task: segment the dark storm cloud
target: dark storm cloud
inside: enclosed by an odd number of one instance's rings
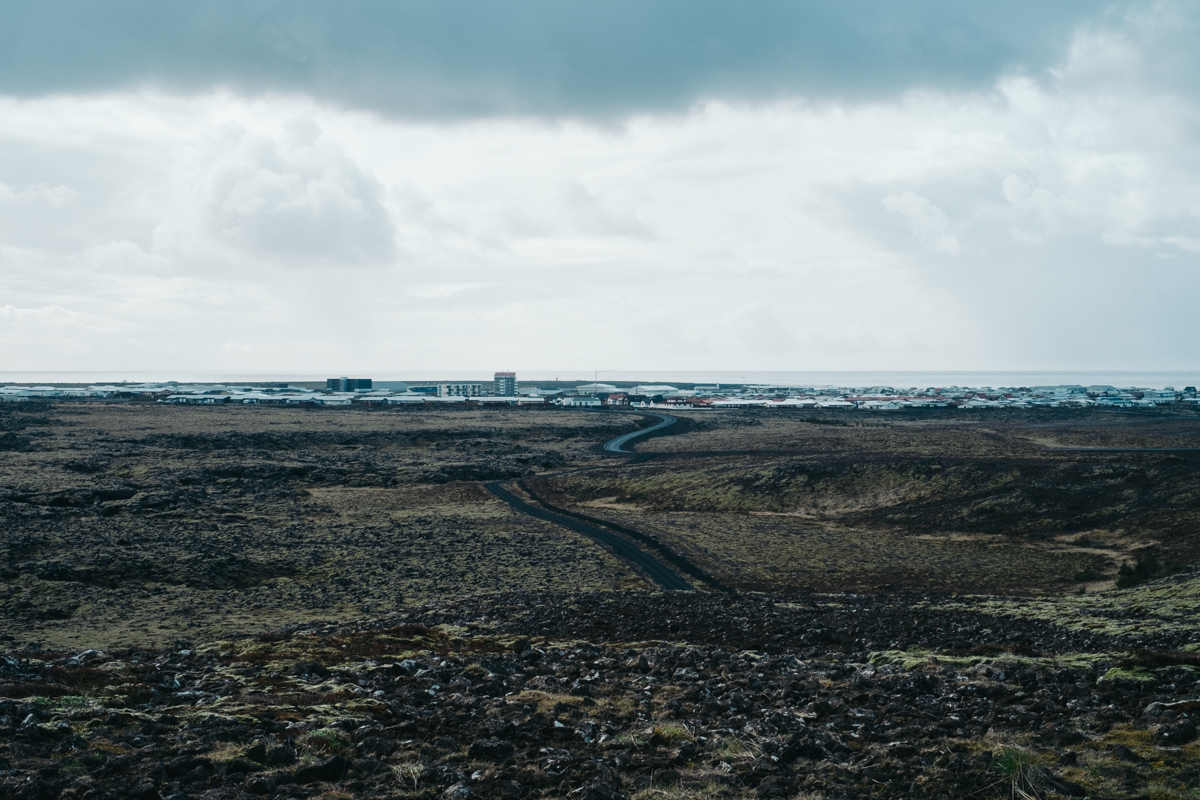
[[[22,2],[0,2],[0,93],[22,96],[100,91],[150,86],[172,91],[202,91],[221,86],[242,92],[299,92],[333,103],[407,117],[467,117],[511,114],[603,118],[683,109],[699,100],[761,101],[797,95],[817,99],[870,100],[915,87],[957,90],[989,85],[1004,70],[1039,70],[1057,58],[1085,14],[1097,14],[1095,6],[1062,0],[1017,0],[1000,4],[931,0],[899,3],[888,0],[714,2],[710,0],[606,0],[602,3],[571,0],[367,0],[339,3],[304,0],[244,0],[186,3],[145,0]]]

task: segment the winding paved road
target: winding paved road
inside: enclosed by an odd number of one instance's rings
[[[555,512],[524,500],[502,485],[505,481],[492,481],[484,484],[486,489],[515,510],[528,515],[563,527],[588,537],[613,551],[615,555],[638,569],[662,589],[670,591],[693,591],[693,586],[661,560],[620,535],[575,516]],[[661,430],[675,424],[676,419],[666,414],[631,412],[619,412],[657,418],[659,422],[649,427],[613,438],[603,445],[603,449],[609,453],[632,455],[632,451],[624,449],[624,445],[636,438]],[[692,572],[700,572],[689,563]]]
[[[616,437],[603,445],[603,449],[607,452],[621,454],[633,454],[633,451],[624,449],[624,445],[637,438],[665,428],[675,424],[676,418],[668,415],[653,413],[629,412],[619,412],[623,413],[632,413],[647,417],[653,417],[659,419],[658,423],[647,428],[636,431]]]
[[[658,586],[669,591],[688,591],[694,589],[690,584],[655,557],[618,535],[594,525],[549,511],[525,501],[501,485],[502,481],[494,481],[485,484],[486,489],[516,510],[527,515],[553,523],[588,537],[612,550],[620,558],[641,570]]]

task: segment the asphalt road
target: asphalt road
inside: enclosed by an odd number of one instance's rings
[[[503,486],[501,480],[485,483],[487,490],[519,512],[556,524],[588,537],[613,551],[617,556],[641,571],[662,589],[670,591],[693,591],[693,586],[657,557],[639,547],[627,539],[600,526],[591,524],[577,515],[568,516],[525,501]],[[673,425],[677,419],[668,415],[627,411],[617,412],[657,418],[659,422],[647,428],[616,437],[602,445],[606,452],[632,456],[633,451],[624,449],[624,445],[637,438]]]
[[[501,485],[502,481],[494,481],[485,484],[486,489],[516,510],[538,519],[550,522],[586,536],[614,551],[618,557],[639,569],[661,588],[670,591],[688,591],[694,589],[691,585],[657,558],[616,534],[594,525],[546,510],[525,501]]]
[[[619,436],[605,443],[602,448],[608,452],[622,454],[633,454],[633,451],[624,449],[624,445],[637,438],[665,428],[675,423],[677,418],[663,414],[634,412],[621,412],[625,413],[637,413],[643,416],[656,418],[661,421],[650,427]]]

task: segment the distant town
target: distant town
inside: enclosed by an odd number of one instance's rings
[[[860,387],[685,384],[678,386],[659,384],[584,383],[577,381],[537,381],[522,386],[514,372],[496,372],[491,382],[404,382],[345,377],[329,378],[324,385],[308,383],[188,384],[173,381],[141,384],[0,386],[0,402],[28,402],[48,399],[162,403],[192,405],[257,404],[313,406],[414,406],[430,404],[503,405],[607,408],[716,408],[829,409],[880,411],[929,408],[975,409],[1085,407],[1144,408],[1200,405],[1196,387],[1163,388],[1068,385],[1016,387]]]

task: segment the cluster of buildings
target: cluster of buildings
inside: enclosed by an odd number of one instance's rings
[[[600,383],[546,387],[521,387],[514,372],[496,372],[491,382],[448,382],[419,385],[396,382],[377,383],[368,378],[330,378],[323,389],[282,384],[236,385],[186,385],[175,382],[74,387],[36,386],[0,386],[0,401],[24,401],[39,398],[86,399],[137,399],[186,405],[255,404],[322,406],[452,404],[558,405],[563,407],[718,408],[812,408],[879,411],[926,408],[988,409],[992,408],[1085,407],[1148,408],[1178,404],[1200,406],[1200,399],[1195,388],[1150,388],[1068,385],[999,388],[950,386],[925,388],[735,385],[695,385],[686,389],[663,384],[642,384],[623,387]]]
[[[914,408],[961,408],[965,409],[1063,407],[1087,407],[1150,408],[1178,403],[1200,404],[1195,387],[1185,387],[1181,392],[1172,388],[1120,388],[1104,385],[1056,385],[1027,387],[958,387],[898,388],[882,386],[870,387],[824,387],[742,386],[731,388],[697,386],[690,390],[672,390],[654,398],[652,405],[685,406],[700,408],[757,407],[776,408],[819,408],[873,410],[896,410]]]
[[[535,389],[520,392],[515,372],[497,372],[492,383],[453,382],[411,386],[402,382],[389,382],[378,386],[371,378],[327,378],[324,389],[285,384],[228,385],[224,384],[200,385],[175,382],[79,386],[0,386],[0,401],[20,402],[35,399],[139,399],[174,404],[198,405],[251,404],[343,406],[355,404],[391,404],[458,403],[545,404],[548,400]]]

